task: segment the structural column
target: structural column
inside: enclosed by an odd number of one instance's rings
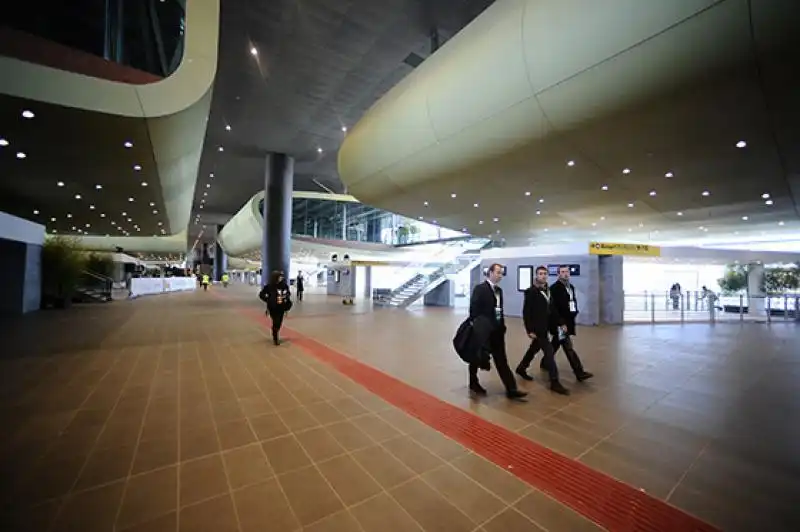
[[[765,316],[766,302],[766,295],[764,291],[764,266],[760,263],[749,264],[747,271],[748,314],[752,316]]]
[[[218,238],[221,231],[222,231],[223,225],[217,225],[216,230],[217,239],[214,245],[215,246],[214,253],[214,281],[221,282],[222,275],[227,271],[227,256],[221,246],[220,246]]]
[[[290,156],[283,154],[271,154],[267,157],[265,175],[265,196],[263,204],[262,275],[262,284],[267,284],[271,272],[276,270],[283,271],[288,277],[290,264],[292,199],[294,160]]]

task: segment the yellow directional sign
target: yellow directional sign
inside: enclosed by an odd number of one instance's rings
[[[351,261],[351,266],[390,266],[394,263],[383,261]]]
[[[639,256],[660,257],[660,247],[644,244],[629,244],[617,243],[595,242],[590,242],[589,247],[589,254],[594,255],[622,255]]]

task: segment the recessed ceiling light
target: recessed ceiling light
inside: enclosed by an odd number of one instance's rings
[[[479,204],[478,203],[474,203],[473,206],[474,208],[478,208],[479,206]]]
[[[123,212],[121,213],[123,217],[127,216],[127,213],[125,212]]]
[[[5,147],[9,145],[9,142],[4,138],[0,138],[0,147]]]
[[[131,218],[127,218],[128,223],[129,222],[132,222],[132,219]]]
[[[33,214],[35,215],[39,215],[39,210],[33,210]]]
[[[623,169],[622,173],[624,174],[628,174],[632,171],[628,168],[624,168],[626,169]]]
[[[66,184],[62,181],[58,181],[57,184],[58,187],[64,187],[65,185]]]
[[[124,143],[124,147],[127,148],[131,148],[133,147],[133,143],[129,141],[127,141]]]
[[[566,221],[562,221],[562,225],[566,226],[567,224],[567,222]]]
[[[649,194],[652,197],[657,195],[656,191],[655,190],[651,190]]]
[[[92,226],[88,223],[86,223],[85,226],[87,228],[91,227]]]
[[[480,225],[484,224],[484,221],[483,220],[479,220],[478,224],[479,222],[479,226]]]
[[[323,151],[324,150],[320,147],[318,147],[317,150],[318,153],[322,153]]]
[[[601,190],[606,191],[608,190],[608,186],[607,185],[603,185],[601,188]]]
[[[674,176],[673,172],[669,172],[665,173],[665,175],[666,178],[670,178],[674,177]]]
[[[223,152],[224,151],[224,147],[223,146],[219,146],[218,149],[219,152]]]
[[[56,222],[56,218],[55,217],[51,217],[50,220],[52,222]]]
[[[114,221],[112,221],[110,222],[112,226],[116,225],[116,222]]]
[[[35,115],[32,111],[28,110],[24,110],[22,113],[22,117],[27,119],[31,119],[35,117]]]
[[[424,201],[423,204],[424,206],[428,206],[429,204],[429,202],[428,201]]]
[[[677,216],[683,216],[683,212],[677,212]]]
[[[74,231],[78,229],[74,226],[73,225],[71,229]]]
[[[710,192],[706,190],[702,192],[702,196],[706,197],[710,195]]]
[[[495,217],[494,219],[493,217],[493,222],[498,222],[499,220],[499,218]]]
[[[571,167],[575,165],[575,161],[571,160],[567,162],[567,165]]]
[[[347,132],[347,128],[346,126],[342,126],[341,129],[342,132]]]
[[[541,198],[537,201],[541,204],[544,203],[545,199],[544,201],[544,198]]]
[[[628,207],[631,208],[635,207],[634,206],[634,203],[628,203]]]
[[[28,156],[23,152],[17,152],[16,157],[19,159],[24,159]]]
[[[103,188],[102,185],[98,184],[97,185],[96,183],[95,187],[98,191],[99,190]]]
[[[72,217],[72,214],[71,213],[67,213],[66,217],[69,219],[73,218]]]
[[[746,141],[741,140],[736,143],[736,147],[742,149],[740,148],[745,148],[747,145]]]
[[[457,194],[455,193],[451,193],[451,198],[456,198],[457,196]]]
[[[770,194],[769,193],[765,193],[761,195],[762,199],[768,199],[770,198]]]
[[[607,218],[605,216],[601,216],[600,219],[602,221],[603,221]]]
[[[432,220],[433,225],[434,224],[437,224],[438,223],[437,220]]]
[[[769,199],[765,201],[765,204],[769,206],[774,204],[773,200]]]
[[[258,51],[255,47],[251,47],[250,51],[251,55],[256,56],[258,55]]]
[[[539,210],[538,210],[534,213],[537,215],[541,215],[541,211]]]
[[[74,198],[78,200],[82,199],[82,196],[79,194],[75,194]]]
[[[103,218],[107,217],[106,216],[106,214],[104,213],[100,213],[100,217]]]
[[[628,232],[632,232],[632,228],[628,228]]]
[[[134,171],[140,171],[142,167],[139,165],[137,164],[133,166]]]
[[[749,218],[748,216],[742,216],[742,220],[746,221],[750,219]]]
[[[133,197],[129,197],[128,200],[130,202],[134,202],[134,198]]]
[[[779,226],[783,226],[786,224],[782,221],[779,221],[778,224]]]
[[[698,228],[699,230],[703,230],[706,228],[703,226],[699,226]]]
[[[548,228],[544,228],[544,232],[548,232],[550,230]]]
[[[230,125],[226,125],[225,127],[226,131],[231,131],[231,127]]]
[[[418,217],[419,220],[423,220],[423,217],[421,216]],[[202,206],[201,207],[202,209]]]
[[[152,213],[154,214],[158,214],[158,210],[153,210]]]
[[[210,184],[206,184],[206,188],[210,188],[211,184],[209,183]]]
[[[143,187],[147,187],[148,185],[148,183],[146,182],[142,182],[141,185]]]
[[[163,222],[157,222],[159,223],[156,225],[161,226],[163,225]]]
[[[95,206],[94,205],[90,205],[89,208],[90,210],[94,210],[95,208]]]
[[[596,222],[592,222],[592,227],[596,227],[597,223]]]
[[[526,191],[525,194],[525,196],[531,196],[531,192],[530,191]]]

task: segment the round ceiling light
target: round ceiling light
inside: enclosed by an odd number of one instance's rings
[[[32,111],[28,110],[24,110],[23,112],[22,110],[22,117],[27,119],[31,119],[35,117],[35,115]]]
[[[20,159],[24,159],[27,157],[26,153],[22,152],[17,152],[16,155],[17,158]]]
[[[137,164],[133,166],[134,171],[139,171],[143,168],[139,165]]]
[[[128,149],[133,147],[133,143],[129,141],[125,141],[127,142],[124,142],[124,146],[127,150]]]
[[[665,173],[665,175],[666,178],[670,178],[674,177],[674,176],[673,172],[669,172]]]
[[[746,141],[741,140],[736,143],[736,147],[742,149],[740,148],[745,148],[747,145]]]
[[[625,174],[630,174],[631,170],[628,168],[624,168],[626,169],[623,169],[622,173]]]
[[[0,147],[5,147],[9,145],[9,141],[4,138],[0,138]]]

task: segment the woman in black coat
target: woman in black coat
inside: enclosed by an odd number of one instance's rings
[[[270,280],[262,289],[259,294],[259,298],[267,304],[267,310],[272,322],[272,333],[274,344],[279,346],[279,332],[281,328],[285,313],[291,309],[292,305],[289,287],[286,282],[284,273],[280,271],[273,271],[270,276]]]

